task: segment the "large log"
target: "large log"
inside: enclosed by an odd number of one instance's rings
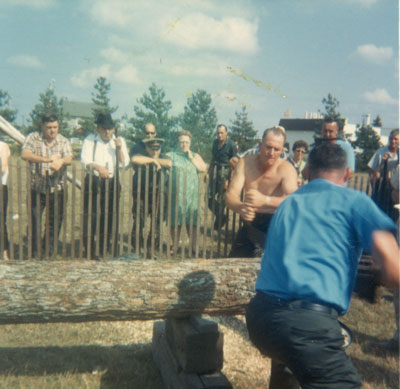
[[[152,320],[170,317],[182,317],[193,314],[228,315],[243,314],[246,306],[254,292],[255,281],[260,267],[260,259],[229,259],[207,260],[192,259],[184,261],[162,261],[144,260],[127,262],[119,261],[70,261],[12,262],[0,264],[0,324],[23,323],[80,322],[104,320],[108,321],[131,320]]]

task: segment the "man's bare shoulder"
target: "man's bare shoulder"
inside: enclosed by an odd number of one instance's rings
[[[293,165],[289,162],[286,160],[284,160],[282,159],[278,167],[278,170],[284,172],[293,172],[297,174],[295,169]]]

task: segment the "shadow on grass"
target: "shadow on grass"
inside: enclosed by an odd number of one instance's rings
[[[0,348],[0,375],[29,376],[40,376],[71,373],[73,374],[82,373],[102,374],[100,388],[126,387],[135,388],[162,388],[161,377],[152,359],[151,343],[143,344],[107,346],[90,345],[63,347],[20,347]]]

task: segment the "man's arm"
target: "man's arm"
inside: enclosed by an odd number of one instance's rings
[[[400,265],[399,254],[400,254],[398,245],[392,233],[387,231],[380,230],[373,233],[373,245],[372,256],[375,261],[382,266],[382,280],[388,287],[400,287]]]
[[[22,149],[21,156],[22,159],[30,162],[37,163],[48,163],[53,161],[53,158],[51,157],[45,157],[37,155],[30,150],[28,149]]]
[[[258,213],[273,213],[279,206],[286,197],[293,192],[298,189],[297,173],[293,166],[287,161],[283,161],[278,173],[282,178],[281,182],[280,187],[282,194],[280,195],[266,195],[255,189],[251,189],[246,192],[246,203],[251,206],[255,208]]]
[[[228,208],[235,212],[239,213],[242,218],[246,221],[252,221],[255,216],[255,210],[251,206],[247,205],[240,200],[241,194],[244,187],[245,181],[245,159],[241,158],[234,171],[230,184],[226,193],[226,204]]]

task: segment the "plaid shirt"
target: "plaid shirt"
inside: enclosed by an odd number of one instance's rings
[[[40,132],[35,132],[28,135],[21,149],[25,149],[29,150],[38,156],[47,157],[58,155],[62,158],[72,155],[72,150],[69,140],[62,135],[58,134],[53,142],[49,143],[46,139],[43,138]],[[53,172],[50,169],[50,163],[36,163],[30,162],[31,174],[31,182],[32,188],[42,193],[46,193],[47,186],[46,183],[46,176],[48,173],[48,186],[51,192],[62,189],[64,182],[64,173],[66,168],[64,165],[59,171]]]

